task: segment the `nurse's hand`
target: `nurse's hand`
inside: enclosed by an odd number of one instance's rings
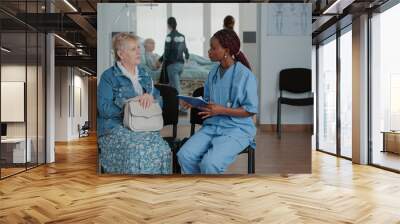
[[[142,95],[139,98],[139,103],[143,108],[148,109],[154,101],[154,97],[151,95],[146,93]]]
[[[201,117],[202,119],[206,119],[206,118],[214,116],[219,115],[225,114],[226,109],[225,107],[218,104],[210,103],[206,106],[201,108],[199,108],[203,111],[198,113]]]
[[[182,107],[187,110],[191,108],[192,106],[184,101],[183,100],[179,100],[179,102],[181,106]]]

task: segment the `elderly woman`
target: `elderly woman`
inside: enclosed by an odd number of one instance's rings
[[[161,67],[161,65],[159,61],[158,61],[160,57],[158,54],[154,53],[155,46],[155,42],[153,39],[149,38],[144,41],[145,55],[145,63],[151,70],[156,71]]]
[[[124,104],[128,99],[139,96],[140,105],[145,108],[149,107],[153,102],[157,102],[161,103],[159,92],[154,88],[152,79],[144,70],[138,67],[140,60],[140,52],[138,38],[128,33],[119,33],[113,39],[113,47],[116,63],[102,74],[97,93],[98,101],[97,105],[98,109],[98,142],[101,149],[100,162],[106,173],[132,174],[167,174],[171,173],[171,152],[167,143],[163,140],[158,131],[150,132],[135,132],[128,129],[123,126],[123,110]]]

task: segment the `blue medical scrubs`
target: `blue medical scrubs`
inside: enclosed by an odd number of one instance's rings
[[[198,131],[185,143],[177,154],[179,163],[184,174],[217,174],[222,173],[227,169],[229,165],[235,161],[237,155],[249,145],[255,146],[255,141],[256,129],[251,116],[247,117],[238,117],[219,115],[205,119],[202,128]],[[231,65],[223,74],[219,65],[214,66],[205,82],[204,91],[204,96],[205,100],[228,107],[237,108],[243,107],[246,111],[254,114],[258,113],[258,106],[257,83],[255,75],[249,69],[239,62]]]

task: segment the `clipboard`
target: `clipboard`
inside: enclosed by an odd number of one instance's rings
[[[194,107],[203,107],[209,104],[207,103],[209,102],[203,101],[205,100],[201,97],[194,97],[188,96],[178,95],[178,99],[182,100],[191,105]]]

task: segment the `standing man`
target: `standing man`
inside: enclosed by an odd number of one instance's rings
[[[173,16],[167,19],[168,30],[169,32],[166,38],[165,43],[164,54],[160,57],[159,61],[164,63],[165,68],[168,75],[169,83],[171,86],[177,89],[178,93],[181,93],[180,82],[180,78],[183,68],[185,61],[189,59],[189,53],[187,47],[186,48],[185,36],[176,30],[177,24],[176,20]]]

